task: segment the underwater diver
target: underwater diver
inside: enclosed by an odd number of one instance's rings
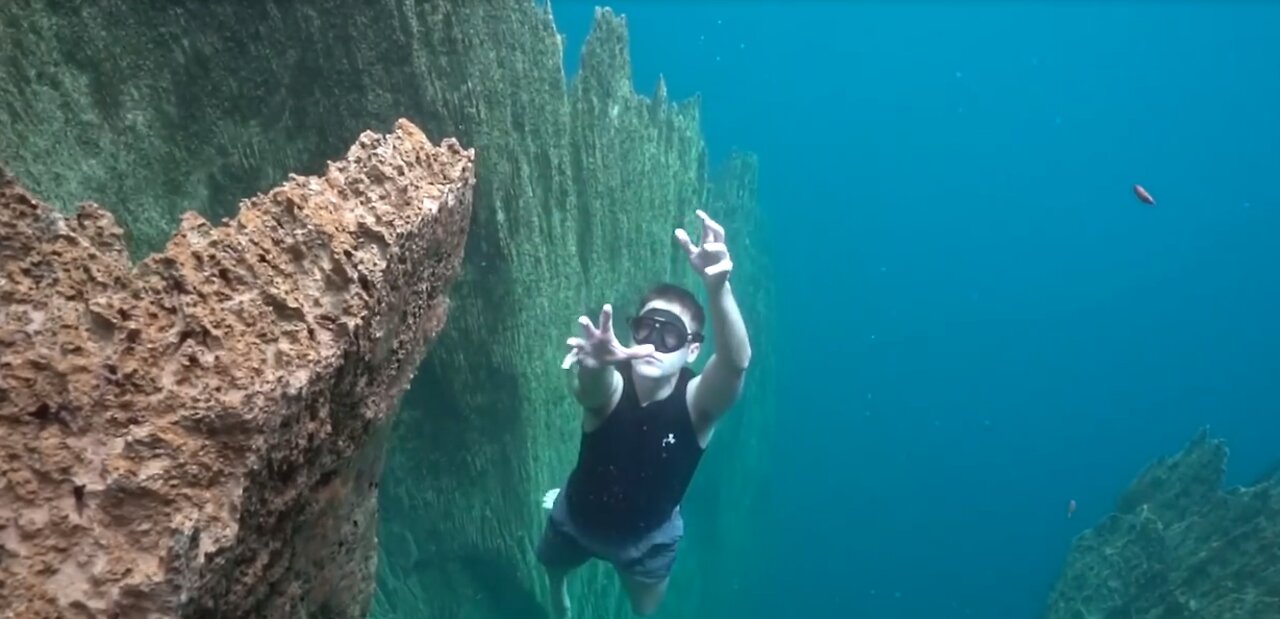
[[[698,209],[702,225],[701,244],[695,246],[682,228],[674,234],[705,287],[716,349],[699,375],[687,366],[697,358],[703,343],[704,310],[692,292],[667,282],[647,291],[636,315],[628,320],[633,346],[623,346],[613,332],[611,305],[604,304],[597,327],[586,315],[579,318],[583,337],[570,339],[562,368],[571,369],[571,390],[583,410],[578,460],[563,490],[550,490],[542,500],[550,512],[536,554],[547,570],[552,607],[557,617],[567,617],[571,609],[565,583],[568,573],[594,557],[613,564],[636,615],[653,614],[662,602],[684,528],[679,506],[719,419],[739,398],[751,354],[747,331],[728,281],[732,266],[722,226]]]

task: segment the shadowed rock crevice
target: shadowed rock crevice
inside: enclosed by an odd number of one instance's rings
[[[450,288],[461,262],[472,200],[473,156],[452,139],[434,147],[415,126],[402,120],[388,136],[363,133],[345,157],[314,177],[293,177],[277,188],[243,202],[236,218],[217,228],[189,213],[164,251],[132,267],[113,217],[95,204],[84,204],[71,218],[60,215],[25,191],[7,173],[0,185],[0,394],[0,540],[0,615],[17,617],[254,616],[363,617],[373,588],[377,489],[390,419],[427,346],[444,326]]]

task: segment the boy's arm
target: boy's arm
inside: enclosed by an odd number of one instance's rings
[[[751,350],[748,335],[741,313],[727,281],[719,285],[708,287],[708,306],[716,350],[709,359],[702,373],[690,381],[687,396],[691,413],[700,432],[708,431],[737,400],[741,393],[745,374],[750,362]]]
[[[626,347],[619,342],[612,328],[612,304],[606,304],[602,307],[598,328],[585,316],[580,316],[578,321],[583,330],[583,338],[569,338],[566,343],[571,349],[561,364],[562,369],[570,370],[570,390],[585,412],[583,424],[589,430],[596,425],[616,407],[623,390],[622,376],[616,368],[616,364],[628,359],[644,358],[654,353],[652,345]]]
[[[591,367],[579,362],[575,370],[571,372],[572,377],[570,389],[577,401],[590,416],[602,416],[613,409],[620,398],[622,387],[621,375],[613,365],[602,365],[598,367]]]

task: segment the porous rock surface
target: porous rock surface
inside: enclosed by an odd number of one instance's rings
[[[1263,619],[1280,617],[1280,474],[1268,474],[1251,486],[1222,489],[1228,452],[1224,442],[1201,430],[1179,453],[1152,463],[1118,500],[1115,512],[1076,539],[1064,570],[1051,595],[1045,619],[1139,618],[1144,619]]]
[[[217,227],[189,213],[163,252],[131,266],[119,227],[104,209],[89,203],[65,219],[0,171],[0,596],[0,617],[363,617],[372,594],[377,482],[389,419],[425,351],[445,323],[448,295],[462,257],[472,206],[473,153],[449,138],[435,147],[419,129],[402,119],[390,135],[361,134],[346,156],[315,177],[293,177],[273,190],[243,202],[237,218]]]

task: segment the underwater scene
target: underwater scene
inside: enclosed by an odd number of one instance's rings
[[[1008,2],[425,0],[200,2],[195,0],[17,0],[0,4],[0,619],[107,618],[527,619],[659,617],[717,619],[1280,619],[1280,51],[1278,2]]]

